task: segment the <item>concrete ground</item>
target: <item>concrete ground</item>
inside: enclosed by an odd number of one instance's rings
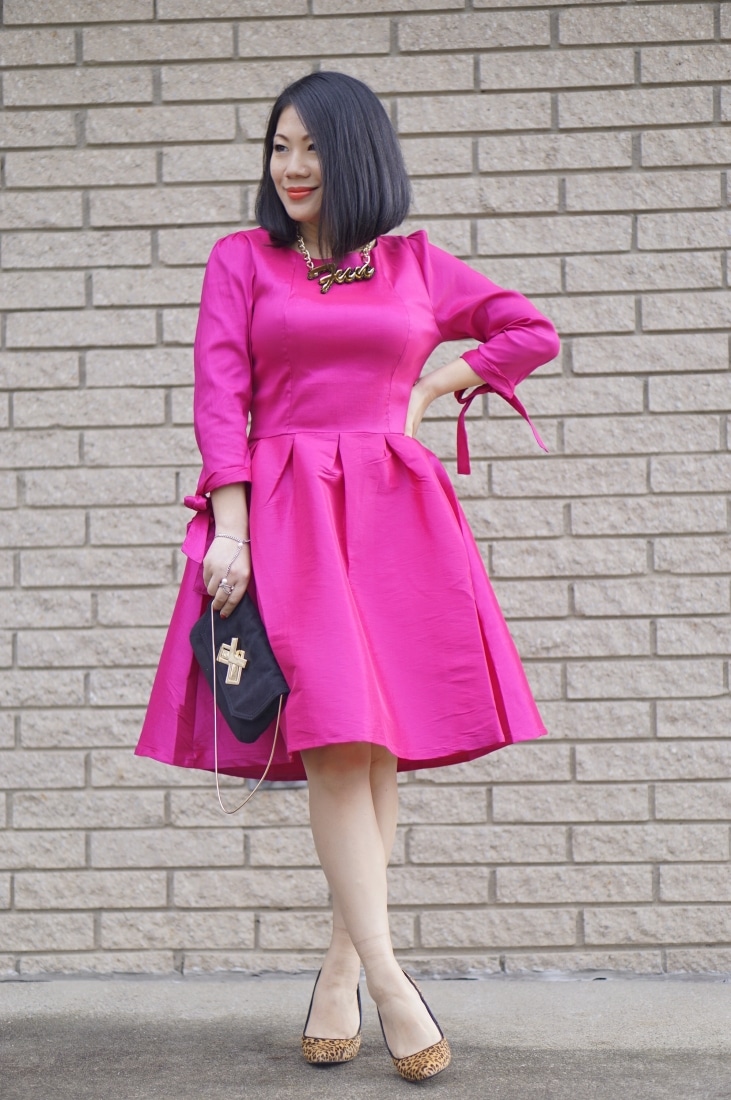
[[[360,1055],[348,1065],[317,1069],[304,1064],[298,1044],[313,979],[268,977],[13,980],[0,982],[0,1097],[4,1100],[266,1100],[295,1097],[299,1100],[377,1100],[412,1095],[420,1089],[449,1100],[707,1100],[731,1100],[731,980],[600,979],[588,976],[564,980],[490,978],[479,981],[423,981],[419,984],[453,1046],[453,1065],[432,1081],[415,1086],[399,1079],[386,1054],[372,1002],[364,995],[364,1041]]]

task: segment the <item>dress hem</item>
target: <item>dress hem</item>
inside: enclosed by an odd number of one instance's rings
[[[536,739],[548,735],[548,731],[542,727],[523,735],[513,735],[510,741],[495,742],[489,745],[422,759],[398,756],[397,770],[401,772],[432,769],[468,762],[514,744]],[[204,762],[201,755],[196,753],[186,753],[182,759],[173,760],[165,747],[147,744],[138,744],[134,751],[135,755],[149,757],[167,765],[212,773],[214,768]],[[291,763],[280,761],[272,765],[268,778],[273,781],[300,781],[306,778],[298,749],[290,754]],[[220,774],[241,778],[258,779],[263,775],[264,766],[219,763],[218,770]],[[371,744],[381,744],[372,740]]]

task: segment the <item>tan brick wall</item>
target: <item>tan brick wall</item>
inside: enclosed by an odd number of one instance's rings
[[[492,398],[469,420],[474,472],[458,486],[553,736],[453,769],[409,775],[403,783],[401,821],[391,872],[394,938],[412,968],[439,972],[602,968],[647,971],[731,971],[731,776],[729,454],[731,3],[605,0],[3,0],[1,58],[0,304],[2,319],[0,427],[0,968],[11,973],[313,968],[327,937],[327,894],[308,829],[304,788],[267,789],[233,822],[219,814],[210,777],[131,756],[181,567],[182,497],[198,474],[192,429],[190,350],[203,265],[213,241],[250,219],[267,107],[284,83],[322,65],[363,77],[381,94],[401,135],[414,186],[413,224],[493,278],[527,292],[555,321],[563,337],[562,357],[525,383],[522,394],[552,452],[541,457],[523,423]],[[455,472],[455,402],[441,399],[421,436]]]

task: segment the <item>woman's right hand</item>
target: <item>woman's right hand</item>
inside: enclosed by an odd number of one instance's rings
[[[251,576],[251,553],[249,544],[245,543],[239,548],[234,540],[220,537],[214,539],[203,561],[203,578],[209,595],[213,596],[213,609],[221,612],[222,619],[228,617],[239,603],[247,589]],[[229,593],[220,586],[224,577],[233,590]]]
[[[425,412],[434,399],[434,395],[427,380],[428,375],[417,380],[412,389],[408,405],[404,432],[405,436],[415,437]]]

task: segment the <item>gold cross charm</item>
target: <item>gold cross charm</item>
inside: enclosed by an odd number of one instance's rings
[[[245,656],[245,651],[237,649],[238,642],[238,638],[234,637],[230,644],[222,643],[217,656],[217,661],[228,665],[227,673],[225,683],[236,685],[240,683],[242,670],[245,668],[248,662]]]

